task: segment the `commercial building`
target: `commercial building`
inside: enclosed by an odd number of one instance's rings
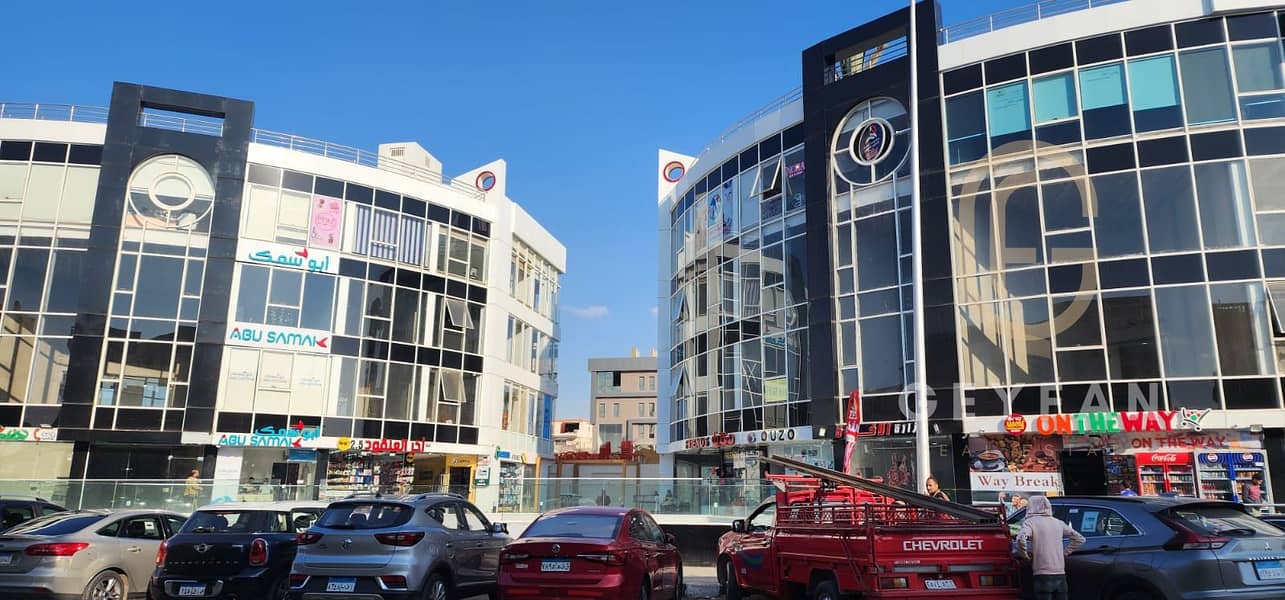
[[[553,423],[554,430],[553,437],[555,448],[555,453],[574,452],[595,452],[598,448],[595,436],[595,431],[590,420],[583,418],[572,418],[568,419],[556,419]]]
[[[794,455],[832,466],[843,451],[835,439],[854,391],[862,425],[853,470],[911,488],[929,474],[914,472],[914,362],[924,360],[930,403],[931,475],[966,499],[993,500],[1002,492],[1107,493],[1129,488],[1142,492],[1243,499],[1255,473],[1270,477],[1268,464],[1284,462],[1285,306],[1285,73],[1282,69],[1281,3],[1249,0],[1120,0],[1113,2],[1047,2],[954,26],[941,26],[936,2],[917,4],[917,47],[909,48],[909,7],[819,42],[801,53],[802,87],[738,122],[693,157],[662,150],[658,161],[660,273],[657,297],[670,312],[660,325],[661,448],[676,474],[707,474],[710,467],[752,478],[760,455]],[[918,153],[921,255],[913,254],[911,151]],[[922,313],[926,354],[914,355],[914,311]],[[916,260],[923,266],[922,306],[916,306],[912,275]],[[911,60],[919,67],[918,97],[911,97]],[[912,102],[919,106],[917,129],[908,114]]]
[[[656,448],[657,358],[654,351],[650,357],[639,356],[636,348],[629,357],[613,358],[592,358],[587,362],[591,377],[590,418],[598,444],[610,444],[613,450],[619,450],[623,441],[631,441],[636,448]]]
[[[551,427],[556,395],[558,281],[565,268],[564,246],[506,195],[506,165],[501,159],[446,179],[440,162],[414,142],[385,144],[373,152],[254,128],[252,102],[117,82],[108,108],[0,103],[0,272],[3,284],[0,380],[0,478],[183,479],[193,470],[214,481],[213,498],[245,497],[247,483],[322,486],[329,492],[450,488],[495,507],[502,488],[520,486],[552,452]]]

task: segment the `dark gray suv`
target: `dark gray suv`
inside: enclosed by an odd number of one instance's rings
[[[1240,504],[1187,498],[1127,497],[1050,497],[1055,515],[1086,537],[1085,546],[1067,559],[1066,566],[1071,598],[1079,600],[1169,600],[1228,599],[1261,600],[1285,598],[1285,532],[1254,517]],[[1025,510],[1014,513],[1008,520],[1015,534],[1025,516]]]
[[[330,504],[315,525],[298,535],[298,549],[290,576],[290,598],[297,600],[446,600],[482,594],[495,595],[499,552],[510,539],[505,524],[491,522],[473,505],[460,496],[449,494],[425,494],[400,498],[352,498]]]

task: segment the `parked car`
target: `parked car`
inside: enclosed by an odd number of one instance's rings
[[[182,527],[187,518],[178,513],[160,510],[62,512],[34,519],[0,534],[0,598],[121,600],[145,594],[159,545]]]
[[[500,549],[509,541],[505,524],[490,522],[475,506],[460,496],[451,494],[424,494],[402,498],[364,497],[341,500],[329,505],[316,524],[298,536],[298,550],[291,573],[289,597],[295,600],[328,599],[350,597],[365,600],[442,600],[494,593]]]
[[[288,590],[288,576],[297,551],[296,535],[310,527],[325,510],[325,504],[313,502],[266,502],[262,503],[227,503],[202,507],[192,514],[181,531],[161,544],[155,558],[156,567],[149,586],[151,599],[206,597],[266,600],[283,600]]]
[[[1172,600],[1201,598],[1276,599],[1285,597],[1285,532],[1250,515],[1241,504],[1190,498],[1114,497],[1051,497],[1054,514],[1087,538],[1084,547],[1067,558],[1066,566],[1071,598],[1099,600]],[[1015,532],[1025,517],[1025,509],[1011,515],[1009,524]]]
[[[19,496],[0,496],[0,532],[38,517],[66,511],[63,507],[50,502],[42,498]]]
[[[604,507],[571,507],[548,512],[537,518],[517,539],[506,546],[501,554],[499,586],[502,598],[549,598],[576,595],[586,597],[632,599],[680,599],[683,591],[682,561],[671,534],[664,533],[649,513],[640,509]]]
[[[1257,515],[1260,519],[1285,531],[1285,514],[1279,513],[1265,513]]]

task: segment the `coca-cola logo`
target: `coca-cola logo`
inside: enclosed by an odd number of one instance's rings
[[[1179,455],[1171,453],[1165,454],[1151,454],[1151,462],[1162,463],[1179,463]]]

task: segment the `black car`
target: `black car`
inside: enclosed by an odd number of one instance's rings
[[[59,512],[63,512],[67,510],[42,498],[30,497],[0,496],[0,531],[6,530],[20,524],[35,518]]]
[[[156,567],[149,586],[151,600],[174,598],[218,598],[228,600],[276,600],[286,597],[290,569],[297,550],[296,534],[309,528],[326,508],[320,503],[276,502],[223,504],[204,507],[193,513],[180,532],[162,545],[156,557]]]
[[[1136,497],[1050,497],[1054,516],[1085,536],[1086,544],[1066,559],[1066,572],[1071,600],[1187,600],[1229,598],[1248,600],[1278,600],[1285,597],[1285,532],[1250,515],[1242,504],[1189,498]],[[1014,534],[1018,531],[1027,513],[1022,509],[1008,519]],[[1029,563],[1023,585],[1029,589]]]

